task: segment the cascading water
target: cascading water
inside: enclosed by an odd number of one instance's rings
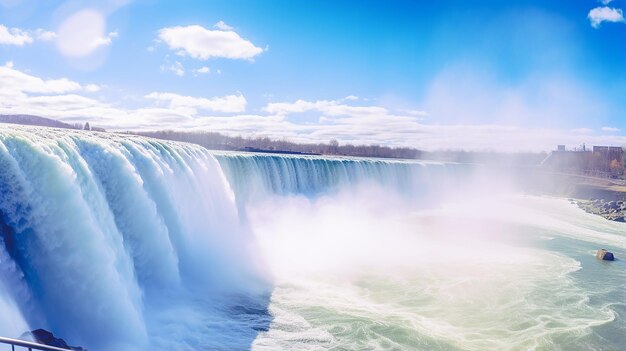
[[[269,330],[260,334],[253,344],[253,350],[333,350],[337,349],[406,350],[561,350],[614,349],[622,343],[626,323],[615,315],[624,311],[623,271],[604,271],[593,256],[595,246],[601,244],[621,253],[626,252],[623,236],[623,224],[605,223],[603,219],[586,215],[562,200],[529,197],[516,193],[516,183],[525,176],[518,170],[509,171],[472,165],[410,161],[230,153],[216,153],[217,158],[235,191],[240,208],[247,216],[276,280],[269,308],[273,321]]]
[[[186,319],[196,304],[207,304],[207,314],[213,314],[209,294],[238,293],[262,289],[263,281],[257,270],[250,231],[239,221],[233,194],[216,161],[206,150],[196,146],[165,143],[139,138],[35,128],[0,127],[0,210],[2,226],[0,305],[13,306],[12,313],[20,316],[22,321],[3,311],[0,325],[15,326],[0,331],[4,335],[17,336],[26,330],[25,326],[48,329],[70,340],[86,346],[125,349],[159,346],[160,339],[193,344],[182,332],[166,330],[168,323],[195,323]],[[255,333],[251,328],[247,342],[244,337],[235,343],[249,344]]]
[[[368,185],[382,187],[388,191],[396,192],[417,200],[424,200],[434,194],[441,194],[458,186],[471,169],[468,165],[438,162],[334,157],[258,154],[248,153],[214,152],[215,156],[222,166],[236,194],[239,203],[244,204],[271,196],[301,195],[309,198],[313,198],[351,188]]]
[[[45,328],[75,344],[98,350],[271,350],[370,349],[427,350],[610,349],[619,344],[626,325],[618,315],[623,312],[623,272],[597,265],[592,250],[599,243],[612,249],[618,257],[626,255],[621,226],[580,212],[561,200],[535,198],[499,193],[503,176],[478,174],[475,166],[429,162],[215,152],[193,145],[111,134],[0,125],[0,334],[13,338],[32,328]],[[485,183],[475,191],[468,191],[478,180]]]
[[[267,284],[255,243],[242,213],[251,197],[273,194],[301,194],[313,196],[362,182],[375,182],[398,189],[411,189],[417,194],[417,179],[443,174],[444,164],[331,159],[315,157],[263,156],[229,153],[212,153],[198,146],[164,142],[137,137],[28,127],[2,126],[0,130],[0,208],[2,231],[0,250],[2,269],[0,304],[6,312],[0,318],[0,334],[17,336],[29,328],[46,328],[76,343],[94,347],[138,348],[182,344],[194,347],[192,333],[209,332],[207,325],[219,325],[220,296],[235,293],[243,297],[226,299],[256,310],[251,316],[236,312],[249,322],[219,330],[223,337],[210,336],[215,345],[246,345],[269,318],[265,312]],[[233,186],[241,208],[236,207],[235,195],[222,171],[222,166]],[[175,323],[186,323],[191,332],[176,330]]]

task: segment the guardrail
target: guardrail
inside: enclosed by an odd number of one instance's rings
[[[16,346],[27,349],[30,351],[34,350],[49,351],[66,351],[71,349],[61,348],[22,340],[8,338],[4,337],[0,337],[0,344],[11,345],[11,351],[22,350],[19,348],[16,349]]]

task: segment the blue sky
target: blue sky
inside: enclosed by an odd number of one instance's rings
[[[67,1],[0,0],[0,113],[33,113],[72,122],[87,121],[113,129],[206,129],[232,134],[267,136],[298,141],[327,141],[334,138],[344,143],[374,143],[425,148],[533,150],[545,150],[560,142],[573,146],[583,143],[626,145],[626,24],[622,15],[626,0],[530,1],[164,1],[149,0]]]

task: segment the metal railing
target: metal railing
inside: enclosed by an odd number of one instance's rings
[[[16,346],[27,349],[30,351],[34,350],[51,351],[66,351],[71,349],[61,348],[22,340],[8,338],[4,337],[0,337],[0,344],[11,345],[11,350],[13,351],[20,350],[20,348],[16,348]]]

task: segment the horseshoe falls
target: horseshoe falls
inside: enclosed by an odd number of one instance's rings
[[[66,339],[92,349],[213,349],[218,346],[227,349],[246,348],[267,319],[267,314],[252,312],[265,309],[266,284],[256,259],[250,230],[239,221],[233,194],[216,160],[204,149],[190,145],[170,144],[145,139],[101,134],[89,134],[48,129],[2,127],[0,134],[0,177],[2,233],[2,304],[9,314],[2,313],[3,335],[18,336],[27,329],[45,328]]]
[[[18,337],[26,331],[43,328],[73,344],[93,350],[617,350],[625,343],[626,264],[620,260],[608,263],[595,260],[594,251],[603,246],[620,258],[626,256],[625,225],[585,213],[564,199],[520,193],[513,176],[471,165],[432,162],[242,153],[209,151],[199,146],[125,135],[0,125],[0,336]]]

